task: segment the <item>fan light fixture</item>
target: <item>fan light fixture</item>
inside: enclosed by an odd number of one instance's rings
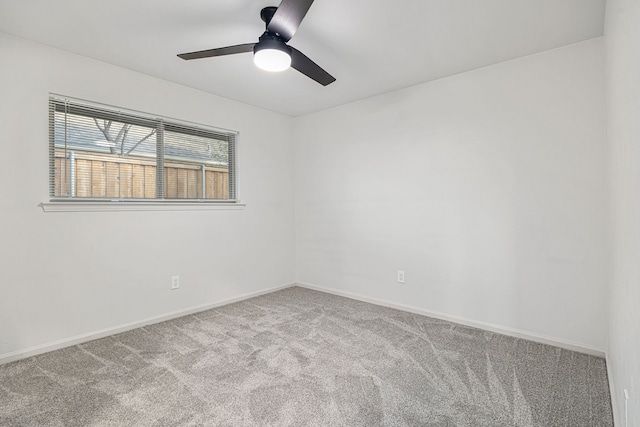
[[[259,38],[257,43],[246,43],[217,48],[178,54],[181,59],[188,60],[215,57],[253,52],[255,65],[263,70],[272,71],[283,71],[290,67],[322,85],[326,86],[333,83],[336,79],[301,52],[288,44],[312,4],[314,0],[282,0],[278,7],[272,6],[264,7],[260,13],[260,18],[266,25],[264,33]]]
[[[283,42],[275,37],[268,37],[263,36],[259,42],[254,47],[254,62],[257,67],[264,70],[272,72],[277,72],[287,70],[291,65],[291,49]]]

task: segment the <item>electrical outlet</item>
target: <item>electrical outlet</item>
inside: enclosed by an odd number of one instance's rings
[[[397,273],[397,282],[400,283],[405,283],[405,272],[400,270]]]
[[[180,277],[179,275],[175,275],[171,277],[171,289],[173,289],[174,290],[179,288],[180,286]]]

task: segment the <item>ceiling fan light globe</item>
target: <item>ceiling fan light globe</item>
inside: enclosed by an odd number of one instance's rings
[[[278,72],[283,71],[289,68],[291,64],[291,56],[286,52],[279,49],[266,48],[264,49],[256,50],[254,54],[254,63],[260,69],[272,72]]]

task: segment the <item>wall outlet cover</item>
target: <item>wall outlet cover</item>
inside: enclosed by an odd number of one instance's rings
[[[180,277],[179,275],[175,275],[171,277],[171,289],[173,289],[174,290],[179,288],[180,286]]]

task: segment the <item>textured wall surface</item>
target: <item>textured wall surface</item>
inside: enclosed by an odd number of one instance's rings
[[[616,421],[619,425],[640,426],[640,119],[640,57],[638,53],[640,46],[640,2],[633,0],[608,0],[605,33],[606,47],[608,110],[608,138],[611,150],[612,216],[613,240],[612,262],[613,266],[610,305],[610,331],[608,359],[611,366],[615,411],[618,417]],[[625,424],[625,388],[628,392],[628,424]]]
[[[606,349],[607,297],[606,222],[607,208],[603,40],[594,40],[473,71],[355,103],[295,120],[297,281],[535,334],[602,350]],[[406,284],[396,284],[396,270],[405,270]]]
[[[286,117],[96,61],[0,34],[0,90],[4,101],[0,106],[1,139],[0,180],[7,185],[0,186],[0,256],[3,278],[0,288],[0,356],[44,344],[254,292],[291,283],[294,278],[293,191],[293,151],[291,145],[291,119]],[[247,206],[244,210],[149,212],[94,212],[44,213],[37,204],[48,200],[48,97],[50,92],[197,123],[239,131],[239,173],[240,195]],[[170,276],[181,275],[181,290],[170,291]]]

